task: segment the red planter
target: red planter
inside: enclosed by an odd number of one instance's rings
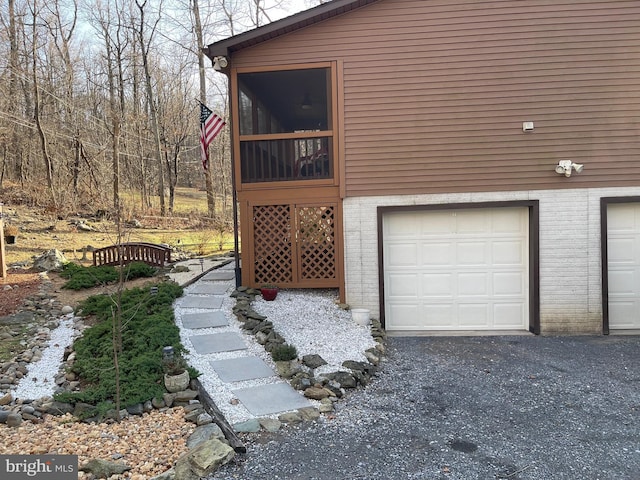
[[[276,297],[278,292],[278,288],[274,287],[275,288],[270,288],[264,287],[260,289],[263,297],[265,301],[271,301],[275,300]]]

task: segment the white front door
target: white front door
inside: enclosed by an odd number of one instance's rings
[[[610,204],[607,208],[608,293],[609,305],[609,328],[613,330],[630,329],[640,329],[640,204],[634,203],[627,204]]]
[[[383,218],[383,242],[385,305],[385,320],[387,331],[479,330],[519,330],[528,328],[528,268],[528,209],[520,207],[504,207],[455,210],[403,211],[386,213]]]

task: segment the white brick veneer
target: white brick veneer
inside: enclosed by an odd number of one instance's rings
[[[566,332],[577,333],[598,333],[602,331],[602,310],[600,224],[600,201],[601,197],[629,196],[640,195],[640,187],[626,188],[549,190],[531,191],[372,197],[351,197],[344,200],[345,277],[346,287],[346,301],[353,307],[370,309],[373,318],[379,318],[379,303],[377,206],[383,206],[445,204],[524,200],[538,200],[540,219],[540,321],[542,333]]]

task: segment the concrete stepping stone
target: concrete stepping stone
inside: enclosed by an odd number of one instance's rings
[[[212,296],[208,297],[192,296],[187,296],[182,299],[180,306],[182,308],[189,308],[212,309],[219,309],[222,307],[223,299],[222,297],[216,297]]]
[[[247,349],[247,347],[240,335],[234,332],[225,332],[221,333],[191,336],[190,339],[197,354],[204,354],[234,351]]]
[[[211,312],[201,313],[186,314],[182,316],[182,323],[184,328],[191,329],[195,329],[219,327],[229,325],[228,320],[222,311],[215,311]]]
[[[240,358],[227,359],[212,361],[210,363],[222,381],[228,383],[250,380],[275,376],[275,372],[259,357],[238,357]]]
[[[289,411],[312,406],[309,400],[304,397],[290,386],[288,383],[279,383],[233,390],[232,392],[248,410],[252,414],[256,416],[261,416]]]
[[[207,281],[226,281],[234,279],[235,275],[234,271],[228,270],[216,270],[211,272],[210,272],[203,277],[202,276],[202,280]]]
[[[189,294],[200,294],[217,295],[221,295],[227,292],[231,288],[228,284],[224,284],[208,282],[206,282],[195,284],[195,285],[189,289]]]

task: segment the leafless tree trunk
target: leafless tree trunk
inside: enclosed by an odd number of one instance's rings
[[[207,103],[205,69],[204,65],[205,59],[205,55],[202,47],[204,47],[203,35],[199,9],[198,0],[191,0],[192,6],[192,10],[194,21],[194,28],[196,37],[199,78],[200,94],[200,101],[205,104]],[[215,218],[215,196],[212,169],[210,164],[205,173],[205,181],[207,197],[208,214],[210,218]]]
[[[32,44],[33,68],[32,75],[34,99],[34,117],[40,141],[42,158],[44,162],[47,182],[53,204],[57,208],[57,202],[53,179],[54,168],[52,159],[49,152],[48,141],[42,125],[41,116],[41,95],[38,74],[38,54],[37,49],[38,43],[38,35],[37,26],[38,20],[37,16],[38,12],[37,0],[34,0],[33,5]]]
[[[160,215],[166,216],[166,209],[164,191],[165,187],[164,182],[164,170],[163,166],[157,108],[152,86],[152,80],[149,63],[149,53],[154,34],[159,21],[159,15],[151,29],[148,40],[145,37],[145,28],[146,24],[145,17],[145,8],[147,4],[147,0],[142,1],[136,0],[136,4],[140,12],[139,27],[136,33],[138,34],[141,49],[147,97],[151,120],[151,125],[155,146],[155,152],[158,169],[158,191],[160,202]],[[157,7],[160,11],[161,4]]]

